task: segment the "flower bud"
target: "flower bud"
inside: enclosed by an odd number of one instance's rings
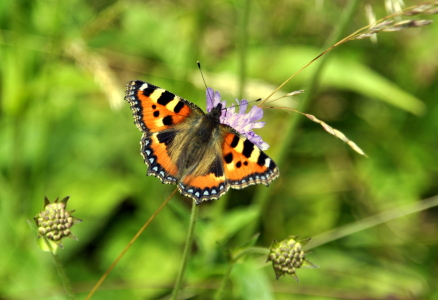
[[[305,258],[305,257],[308,252],[303,251],[302,248],[311,240],[309,239],[297,240],[298,236],[289,236],[288,238],[280,242],[274,240],[271,246],[267,261],[272,261],[274,271],[276,275],[276,279],[285,274],[290,274],[298,283],[299,280],[296,274],[296,269],[301,268],[319,268]]]
[[[44,210],[34,217],[34,220],[38,228],[38,238],[44,237],[50,241],[54,242],[59,247],[63,248],[62,241],[63,238],[71,238],[77,240],[77,238],[72,234],[70,230],[72,226],[83,221],[71,215],[74,211],[66,211],[67,202],[70,197],[66,197],[60,201],[58,197],[52,204],[45,196],[44,205]]]

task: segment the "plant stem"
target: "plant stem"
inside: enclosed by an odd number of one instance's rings
[[[225,290],[227,283],[230,277],[231,272],[233,268],[235,262],[233,259],[228,265],[227,269],[221,281],[220,287],[219,288],[216,292],[214,296],[214,300],[220,300],[224,298]]]
[[[321,234],[314,236],[307,247],[307,250],[318,247],[322,245],[353,234],[402,217],[429,209],[438,206],[438,196],[434,196],[432,197],[403,206],[388,210],[361,220]],[[268,255],[270,250],[268,248],[252,247],[243,250],[239,252],[231,259],[227,269],[222,280],[219,288],[215,295],[214,300],[224,299],[224,296],[226,285],[230,277],[231,272],[236,262],[243,256],[250,254]]]
[[[63,266],[56,253],[59,247],[60,246],[54,246],[55,243],[51,242],[44,236],[41,237],[49,252],[51,253],[53,261],[55,265],[57,272],[62,284],[68,299],[75,299],[70,283],[66,274]]]
[[[299,115],[295,115],[290,118],[289,123],[287,123],[283,132],[286,138],[280,143],[281,147],[280,148],[274,157],[276,157],[276,163],[280,166],[284,165],[285,159],[291,148],[294,141],[294,134],[299,124],[303,118]],[[349,23],[360,0],[350,0],[342,15],[337,27],[324,46],[323,50],[334,44],[340,39],[346,27]],[[305,96],[298,109],[301,111],[306,111],[311,102],[312,98],[316,91],[320,76],[326,61],[329,56],[326,55],[320,58],[320,63],[317,69],[313,75],[305,94]],[[272,188],[268,189],[258,186],[253,202],[254,204],[259,206],[259,212],[265,211]],[[251,223],[245,231],[245,237],[247,237],[254,233],[256,229],[257,223]]]
[[[227,287],[227,283],[230,278],[231,272],[232,271],[234,266],[239,259],[244,256],[250,254],[268,255],[269,253],[269,249],[265,248],[257,247],[251,247],[237,253],[230,261],[228,265],[227,271],[225,273],[218,290],[217,290],[215,295],[214,296],[214,300],[219,300],[224,299],[225,293],[225,288]]]
[[[315,248],[319,246],[350,235],[355,233],[402,217],[429,209],[438,206],[438,195],[430,198],[424,199],[401,207],[397,207],[363,219],[326,232],[313,237],[307,249]]]
[[[345,29],[352,17],[359,0],[350,0],[342,15],[337,27],[322,48],[325,49],[336,43],[341,37]],[[320,62],[316,70],[311,79],[305,94],[304,99],[299,106],[298,111],[306,111],[310,104],[313,97],[316,92],[319,82],[320,76],[329,56],[327,53],[326,55],[320,58]],[[302,119],[300,115],[295,115],[288,124],[286,131],[288,138],[286,142],[282,143],[282,146],[279,152],[279,156],[277,159],[278,164],[281,165],[290,149],[294,140],[293,135]]]
[[[182,260],[181,266],[174,286],[172,293],[171,299],[174,300],[178,299],[178,295],[182,285],[183,279],[185,272],[189,256],[191,247],[193,243],[194,231],[199,209],[194,200],[192,203],[192,207],[188,231],[185,244]]]
[[[245,249],[237,253],[230,261],[226,271],[223,277],[219,288],[214,296],[214,300],[219,300],[224,299],[227,283],[229,280],[231,273],[232,270],[236,262],[242,257],[249,254],[253,254],[266,255],[266,257],[269,253],[269,249],[265,248],[257,247],[251,247],[246,249]]]
[[[239,87],[238,98],[240,99],[244,98],[244,92],[246,80],[247,53],[248,35],[248,26],[249,14],[250,10],[249,8],[250,4],[250,0],[243,0],[241,4],[244,6],[240,8],[241,15],[239,22],[239,34],[238,32],[239,40]]]
[[[128,250],[147,227],[155,218],[167,204],[170,200],[175,194],[177,190],[176,188],[171,194],[161,205],[154,213],[139,230],[120,254],[107,270],[102,276],[89,293],[86,298],[86,300],[89,300],[94,294],[112,270]]]
[[[64,268],[62,264],[58,258],[57,255],[52,252],[51,252],[53,260],[65,291],[67,295],[68,299],[75,299],[74,295],[71,288],[70,283],[66,274]]]

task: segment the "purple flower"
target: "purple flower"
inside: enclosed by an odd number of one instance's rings
[[[262,128],[265,124],[265,122],[255,122],[263,118],[263,110],[257,106],[253,106],[249,112],[250,113],[245,113],[248,106],[248,101],[244,99],[240,101],[236,99],[237,105],[239,108],[239,112],[236,112],[236,106],[232,106],[222,110],[220,118],[220,122],[230,126],[242,134],[248,139],[262,150],[268,149],[269,145],[263,141],[261,137],[254,132],[253,129],[258,128]],[[221,103],[224,108],[226,107],[226,101],[221,101],[221,97],[219,92],[214,92],[212,88],[207,88],[206,94],[207,104],[207,112],[209,112],[220,103]]]

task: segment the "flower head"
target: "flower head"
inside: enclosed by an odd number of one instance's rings
[[[263,141],[261,137],[254,132],[253,129],[258,128],[262,128],[265,124],[265,122],[256,122],[263,117],[263,110],[257,106],[253,106],[249,112],[245,113],[248,106],[248,101],[244,99],[240,101],[236,99],[237,104],[222,110],[220,121],[223,124],[229,125],[243,135],[262,150],[268,149],[269,145]],[[208,87],[206,92],[207,106],[208,113],[220,103],[221,103],[224,108],[226,107],[226,101],[221,101],[220,93]],[[239,111],[236,113],[236,106],[239,106]]]
[[[66,197],[60,201],[58,197],[52,204],[45,196],[44,203],[44,210],[34,217],[35,222],[38,228],[38,238],[45,237],[51,246],[55,245],[63,248],[62,239],[66,237],[77,240],[77,238],[71,233],[70,228],[76,224],[83,221],[71,215],[74,211],[67,211],[66,208],[69,197]],[[42,242],[40,245],[45,251],[47,249]]]
[[[299,280],[296,274],[296,269],[301,268],[319,268],[305,258],[305,257],[308,252],[303,251],[302,248],[304,246],[311,240],[309,239],[297,240],[298,236],[289,236],[288,238],[280,242],[274,240],[271,246],[267,261],[272,261],[275,274],[277,279],[281,276],[287,274],[291,275],[298,283]]]

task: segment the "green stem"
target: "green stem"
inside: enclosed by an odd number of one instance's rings
[[[216,293],[213,300],[217,300],[224,299],[225,295],[226,287],[230,277],[232,269],[239,259],[244,256],[253,254],[266,255],[266,257],[269,253],[269,249],[260,247],[252,247],[245,249],[237,253],[230,261],[226,271],[223,277],[219,288]]]
[[[307,250],[318,247],[322,245],[333,241],[376,226],[408,215],[427,210],[434,207],[438,207],[438,196],[433,196],[433,197],[421,200],[401,207],[397,207],[393,209],[386,211],[380,213],[361,220],[327,232],[314,236],[306,249]],[[255,247],[251,247],[239,252],[231,259],[218,290],[215,295],[214,300],[224,299],[224,297],[226,286],[235,263],[243,256],[250,254],[268,255],[271,250],[267,248]]]
[[[50,241],[44,236],[41,236],[42,239],[50,253],[51,253],[52,257],[54,263],[60,279],[66,294],[68,297],[68,299],[75,299],[70,283],[66,274],[63,266],[61,262],[58,258],[56,254],[57,247],[56,249],[55,249]]]
[[[220,287],[219,288],[216,292],[213,299],[215,300],[219,300],[224,299],[225,293],[225,289],[227,285],[232,270],[234,265],[234,261],[231,261],[228,265],[227,269],[221,281]]]
[[[37,242],[40,248],[44,251],[50,252],[58,274],[68,299],[75,299],[70,283],[66,274],[63,266],[61,262],[57,257],[56,252],[59,247],[53,242],[51,242],[43,235]],[[34,223],[29,220],[27,222],[31,228],[31,229],[36,231],[35,227],[35,223]]]
[[[234,259],[233,260],[234,264],[236,262],[242,257],[246,255],[266,255],[266,257],[269,253],[269,249],[268,248],[258,247],[250,247],[241,251],[236,254]]]
[[[338,26],[322,48],[326,49],[340,40],[342,35],[353,16],[353,14],[360,0],[350,0],[345,10],[342,15]],[[304,95],[304,99],[299,106],[298,110],[305,112],[310,105],[319,83],[320,76],[329,56],[329,52],[326,55],[321,57],[320,62],[315,72],[312,77]],[[277,161],[279,165],[281,165],[290,149],[294,140],[293,137],[297,127],[303,118],[299,115],[294,115],[288,125],[286,131],[288,137],[287,142],[282,143],[282,144]]]
[[[244,99],[245,97],[244,92],[246,83],[247,65],[247,55],[248,33],[248,25],[250,10],[250,0],[243,0],[239,3],[238,11],[237,36],[238,38],[236,42],[239,46],[238,51],[238,67],[239,79],[238,84],[239,88],[238,93],[238,99]],[[218,201],[215,205],[215,209],[212,213],[216,219],[221,219],[223,212],[227,206],[229,199],[229,195],[228,193],[220,199],[222,200]]]
[[[199,209],[195,201],[193,201],[188,231],[185,244],[182,260],[181,266],[174,286],[172,293],[171,299],[174,300],[178,299],[178,295],[180,291],[182,284],[190,252],[191,247],[193,243],[194,231],[195,226]]]
[[[402,217],[429,209],[438,206],[438,195],[430,198],[415,202],[401,207],[397,207],[393,209],[365,218],[361,220],[326,232],[313,237],[307,249],[315,248],[319,246],[350,235],[355,233]]]
[[[114,268],[121,259],[134,243],[138,238],[155,218],[167,204],[177,191],[176,187],[173,192],[170,195],[160,206],[145,223],[138,231],[135,235],[111,265],[94,286],[87,296],[86,300],[92,299],[91,298]]]
[[[238,33],[240,43],[239,52],[239,90],[238,94],[240,99],[244,98],[244,91],[246,80],[247,53],[248,33],[248,24],[249,16],[250,8],[249,10],[250,0],[243,0],[243,7],[240,9],[242,13],[238,15],[243,16],[240,18],[239,35]]]
[[[286,157],[290,150],[294,141],[294,134],[299,124],[303,118],[299,115],[292,116],[286,126],[283,132],[287,138],[281,143],[280,142],[281,147],[275,155],[277,165],[281,167],[285,162]],[[325,44],[323,49],[326,49],[341,39],[342,34],[349,23],[360,0],[350,0],[342,15],[337,27]],[[319,78],[328,57],[328,55],[320,57],[320,63],[311,80],[306,90],[305,96],[298,109],[301,111],[306,111],[310,104],[319,82]],[[259,212],[264,211],[268,203],[268,200],[273,189],[267,189],[264,187],[258,187],[256,194],[255,192],[254,204],[259,206]],[[256,229],[257,224],[255,222],[248,226],[245,232],[246,237],[252,235]]]
[[[64,268],[62,264],[55,253],[54,255],[53,252],[51,252],[53,260],[57,270],[58,274],[60,278],[65,291],[68,297],[68,299],[75,299],[74,295],[71,288],[70,283],[66,274]]]

